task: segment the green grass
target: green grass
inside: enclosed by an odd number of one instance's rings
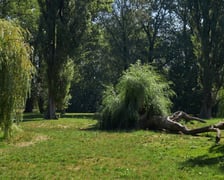
[[[215,145],[215,133],[205,133],[199,136],[190,136],[178,134],[168,134],[164,132],[147,131],[113,132],[100,131],[93,128],[97,122],[91,114],[69,114],[58,120],[53,120],[49,121],[43,120],[41,116],[33,114],[25,116],[24,121],[20,125],[21,131],[17,131],[9,142],[0,141],[0,179],[148,179],[152,180],[163,179],[204,179],[224,179],[224,140],[221,140],[220,145]],[[197,127],[205,124],[196,123],[186,125],[190,127]],[[210,124],[217,122],[219,119],[209,120]]]

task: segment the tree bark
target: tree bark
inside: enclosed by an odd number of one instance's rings
[[[55,7],[53,2],[49,1],[48,8],[49,8],[47,14],[48,12],[48,38],[49,54],[47,54],[47,68],[48,88],[48,101],[46,119],[57,119],[56,114],[56,110],[55,93],[54,88],[58,88],[56,87],[55,86],[55,82],[54,77],[55,79],[56,63],[56,41],[57,29],[56,22],[57,16],[56,7]]]
[[[56,112],[56,106],[55,99],[52,92],[49,92],[48,100],[47,113],[45,118],[48,119],[57,119]]]
[[[200,117],[206,119],[210,119],[212,116],[212,101],[213,101],[212,99],[211,92],[207,93],[206,92],[203,98],[204,99],[202,103],[200,114]]]
[[[40,96],[38,99],[38,104],[39,112],[42,114],[44,114],[45,109],[44,108],[44,98]]]

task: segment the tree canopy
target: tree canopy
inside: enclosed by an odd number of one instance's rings
[[[205,118],[211,118],[212,114],[212,107],[214,106],[218,92],[223,85],[223,75],[224,71],[223,60],[223,53],[224,43],[223,38],[224,26],[223,22],[224,22],[223,14],[224,10],[224,2],[212,0],[213,1],[204,1],[199,0],[195,1],[188,1],[189,12],[189,23],[192,28],[193,33],[192,37],[192,41],[194,46],[194,52],[197,58],[200,74],[200,81],[202,88],[202,103],[201,108],[200,115]]]
[[[70,85],[73,78],[72,75],[72,69],[70,69],[70,73],[66,73],[68,65],[71,65],[71,68],[74,67],[74,61],[69,60],[74,59],[75,53],[77,56],[77,49],[81,43],[86,31],[89,29],[89,24],[99,10],[106,8],[104,6],[104,2],[92,1],[81,1],[77,0],[72,2],[73,1],[66,0],[54,1],[38,0],[41,11],[41,20],[39,26],[41,41],[39,41],[40,47],[40,56],[43,60],[46,65],[46,69],[45,76],[47,80],[46,84],[47,86],[47,106],[46,119],[52,119],[56,118],[56,111],[57,107],[62,107],[68,104],[69,96]]]
[[[223,1],[181,0],[170,1],[166,0],[91,0],[55,0],[51,1],[45,0],[20,1],[12,0],[0,1],[0,17],[11,22],[15,22],[25,29],[26,39],[32,47],[32,60],[37,72],[32,82],[31,101],[27,102],[28,109],[38,108],[49,119],[56,118],[56,111],[64,112],[67,107],[69,112],[95,112],[102,101],[102,95],[107,84],[117,84],[123,74],[127,69],[139,59],[144,63],[148,63],[156,69],[158,74],[173,82],[170,86],[176,95],[171,98],[173,105],[171,111],[183,110],[188,113],[208,118],[216,116],[222,105],[223,78],[224,60],[223,50],[224,18],[222,14],[224,10]]]

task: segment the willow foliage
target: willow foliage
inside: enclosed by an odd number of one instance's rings
[[[13,23],[5,20],[0,20],[0,126],[4,133],[6,139],[10,134],[13,119],[21,115],[24,109],[25,100],[28,92],[30,88],[31,76],[34,70],[32,64],[30,60],[30,47],[25,43],[24,36],[24,31]]]
[[[116,86],[108,86],[105,91],[103,95],[102,105],[100,112],[101,116],[100,123],[100,127],[103,129],[125,129],[136,128],[138,127],[139,113],[142,111],[147,111],[148,115],[152,116],[157,115],[167,115],[169,112],[172,104],[170,98],[174,93],[170,88],[168,82],[154,70],[152,66],[148,65],[142,65],[139,61],[135,64],[131,65],[129,69],[125,71]]]

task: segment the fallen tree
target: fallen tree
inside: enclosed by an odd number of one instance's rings
[[[220,129],[224,129],[224,122],[222,122],[215,124],[193,129],[189,129],[185,126],[178,122],[183,119],[186,121],[190,121],[195,120],[200,122],[205,123],[206,121],[197,117],[191,116],[188,114],[182,111],[178,111],[169,116],[148,116],[148,112],[146,112],[140,116],[139,123],[139,128],[144,129],[154,129],[163,130],[190,135],[196,135],[200,133],[209,132],[216,132],[216,143],[220,142],[221,137],[221,133]]]
[[[195,120],[204,123],[206,122],[198,117],[194,117],[182,111],[178,111],[168,117],[170,110],[172,104],[170,98],[173,94],[168,82],[155,71],[152,66],[147,65],[143,65],[139,62],[130,66],[130,68],[125,71],[115,86],[108,86],[103,95],[101,108],[100,111],[101,118],[99,120],[100,129],[108,130],[131,129],[156,129],[163,130],[191,135],[207,132],[217,132],[216,142],[220,142],[221,134],[220,129],[224,129],[224,122],[195,129],[189,129],[180,123],[181,118],[187,121]]]

